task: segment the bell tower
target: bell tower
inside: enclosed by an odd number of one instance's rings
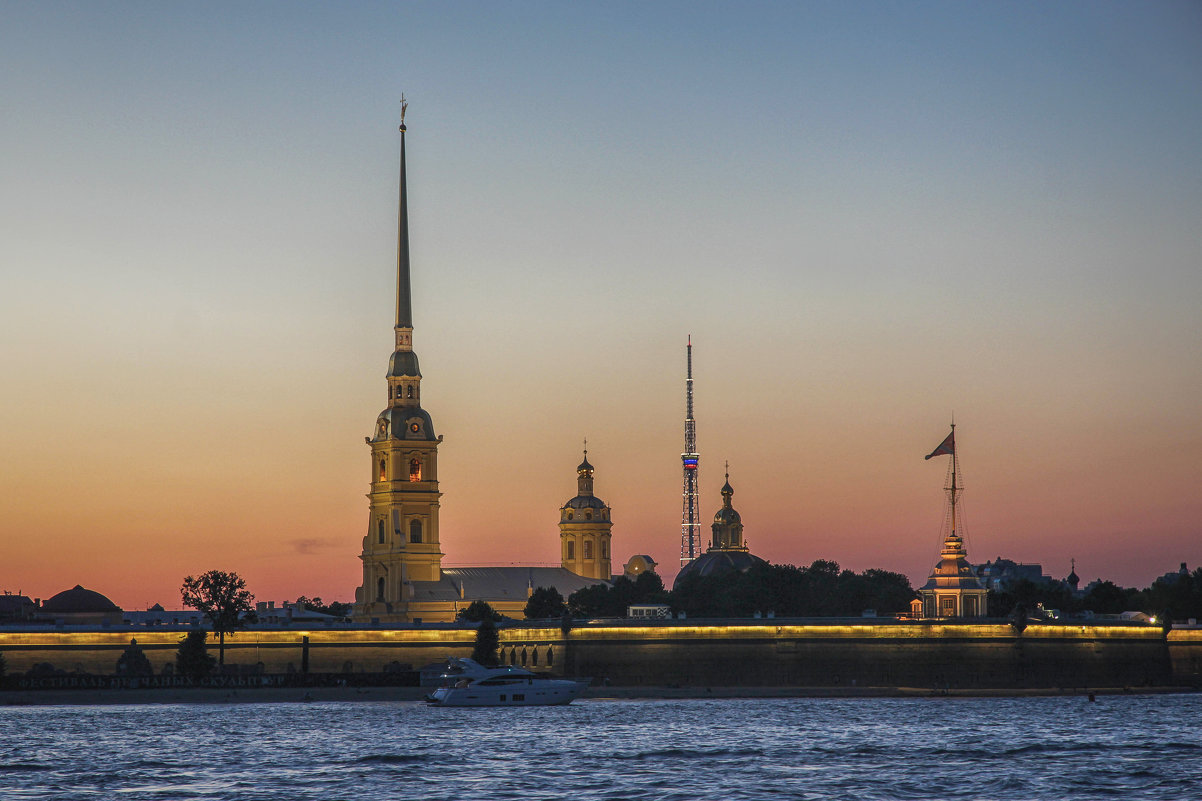
[[[611,531],[610,508],[599,498],[593,494],[593,467],[588,461],[586,447],[583,460],[577,469],[578,494],[561,507],[560,533],[561,541],[561,563],[564,568],[578,575],[599,580],[609,580],[611,576]]]
[[[387,407],[378,415],[372,436],[364,438],[371,450],[371,475],[368,530],[362,545],[363,584],[356,590],[355,617],[364,620],[374,618],[390,622],[409,621],[408,605],[413,595],[412,581],[439,581],[441,572],[438,513],[440,504],[437,456],[442,437],[435,434],[430,415],[420,405],[421,374],[412,341],[413,328],[411,307],[404,115],[408,107],[402,95],[398,231],[396,319],[394,329],[394,349],[387,374]]]

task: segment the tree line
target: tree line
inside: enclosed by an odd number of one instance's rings
[[[834,561],[818,560],[808,567],[760,564],[743,573],[731,573],[720,576],[687,575],[673,590],[666,590],[661,578],[653,572],[642,573],[634,580],[624,576],[617,578],[611,585],[599,584],[578,590],[565,600],[552,588],[537,588],[526,605],[525,614],[528,619],[604,617],[624,617],[629,606],[637,604],[666,604],[674,614],[690,617],[750,617],[757,613],[785,616],[859,616],[867,609],[889,616],[908,611],[914,593],[907,576],[874,568],[860,573],[842,569]]]
[[[1024,578],[1013,582],[1003,591],[989,591],[988,615],[999,617],[1011,614],[1015,608],[1033,609],[1038,606],[1059,611],[1062,616],[1078,616],[1085,612],[1109,615],[1130,611],[1140,611],[1163,620],[1183,620],[1202,617],[1202,567],[1190,572],[1183,572],[1159,578],[1145,589],[1125,588],[1107,580],[1093,582],[1080,597],[1064,582],[1056,581],[1035,582]]]

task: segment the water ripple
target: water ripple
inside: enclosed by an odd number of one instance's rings
[[[682,801],[763,801],[777,799],[892,801],[1056,798],[1060,801],[1112,798],[1175,801],[1199,796],[1202,779],[1202,696],[1111,696],[1091,704],[1080,698],[950,699],[810,699],[590,701],[557,708],[445,710],[414,703],[281,704],[121,707],[7,707],[0,710],[0,799],[133,799],[147,801],[193,798],[237,801],[423,798],[432,801],[536,801],[543,799]]]

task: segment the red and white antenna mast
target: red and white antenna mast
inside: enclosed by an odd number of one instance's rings
[[[692,354],[691,335],[689,335],[687,349],[686,407],[684,451],[681,456],[683,469],[683,500],[681,554],[680,561],[682,567],[700,555],[700,522],[698,492],[698,475],[699,457],[696,444],[696,427],[693,408]]]

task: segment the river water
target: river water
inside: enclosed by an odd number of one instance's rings
[[[0,799],[315,799],[430,799],[494,801],[544,799],[755,799],[1173,799],[1202,799],[1202,695],[1164,695],[1034,698],[808,699],[706,700],[583,700],[566,707],[462,709],[429,708],[417,702],[0,707]]]

